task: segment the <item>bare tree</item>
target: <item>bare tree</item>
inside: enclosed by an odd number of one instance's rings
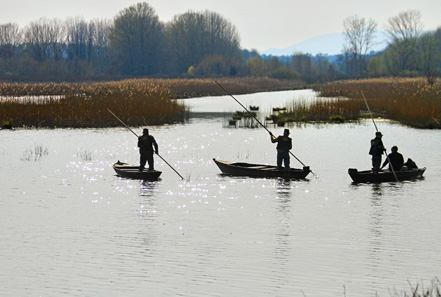
[[[159,20],[154,9],[146,2],[133,5],[120,12],[114,19],[114,24],[111,28],[110,33],[110,44],[114,60],[118,67],[124,74],[135,75],[148,75],[158,73],[161,69],[161,54],[164,36],[163,24]]]
[[[215,12],[205,11],[203,15],[205,19],[205,28],[207,35],[206,37],[208,46],[209,46],[208,51],[216,54],[220,54],[231,57],[235,55],[240,43],[240,38],[235,26],[228,21],[223,18],[222,16]]]
[[[349,60],[352,65],[349,69],[353,69],[354,75],[361,76],[367,71],[367,55],[375,44],[374,35],[378,24],[372,19],[366,20],[355,15],[346,18],[343,22],[344,32],[346,43],[344,50],[345,54],[351,58]]]
[[[390,38],[391,44],[401,40],[416,40],[422,33],[424,26],[421,20],[422,16],[421,12],[417,10],[411,10],[399,13],[397,16],[389,18],[388,23],[386,26],[386,29]]]
[[[395,57],[394,62],[391,62],[393,68],[399,73],[406,71],[416,71],[418,68],[417,48],[416,48],[418,40],[422,33],[423,27],[421,19],[422,16],[420,11],[416,10],[411,10],[399,13],[397,16],[389,18],[386,28],[390,41],[389,51],[391,52],[391,56]]]
[[[202,14],[189,11],[190,12],[175,16],[173,21],[166,26],[166,32],[168,44],[168,48],[176,70],[179,72],[186,72],[191,66],[196,67],[205,56],[205,49],[206,47],[203,34],[204,23]]]
[[[417,44],[418,58],[419,71],[424,74],[429,84],[431,85],[435,84],[436,76],[440,74],[441,50],[441,41],[437,40],[434,33],[426,33],[420,37]]]
[[[69,18],[65,21],[66,31],[66,37],[68,60],[87,60],[87,49],[89,41],[89,32],[88,23],[81,17],[76,17],[74,18]]]
[[[108,65],[110,52],[109,37],[110,29],[111,25],[111,21],[106,19],[101,20],[94,20],[89,23],[89,34],[92,39],[91,45],[92,43],[91,61],[94,67],[95,71],[101,73],[105,71]]]
[[[44,62],[50,58],[57,60],[62,57],[62,49],[65,37],[64,31],[65,32],[62,22],[58,19],[54,19],[50,20],[45,18],[42,18],[37,21],[32,22],[25,28],[24,39],[26,49],[31,57],[40,62]]]
[[[239,52],[239,35],[236,30],[235,26],[218,14],[213,12],[207,11],[201,13],[189,11],[189,12],[176,16],[172,22],[168,24],[166,31],[170,53],[175,62],[177,72],[186,72],[191,66],[195,67],[205,59],[211,56],[219,56],[223,58],[225,63],[228,60],[232,61],[236,59]]]
[[[111,21],[106,19],[102,19],[104,20],[95,20],[91,22],[90,21],[89,28],[90,26],[90,31],[93,31],[93,43],[95,47],[104,48],[110,47],[109,46],[109,36],[111,24]]]
[[[16,49],[22,41],[22,36],[18,25],[14,23],[8,23],[0,25],[0,57],[10,57],[14,55]]]

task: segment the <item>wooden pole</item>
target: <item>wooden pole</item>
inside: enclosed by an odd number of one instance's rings
[[[255,117],[253,113],[252,113],[238,100],[230,93],[216,81],[214,81],[218,86],[230,96],[244,109],[261,125],[264,129],[272,135],[273,135],[271,131],[270,131]],[[299,159],[290,151],[288,152],[299,162],[305,167],[308,167]],[[309,171],[313,174],[314,174],[311,170]]]
[[[137,137],[140,137],[129,127],[117,116],[108,108],[106,109],[119,121],[129,130]],[[179,173],[179,172],[172,167],[159,153],[156,153],[168,166],[184,180],[184,179]]]
[[[376,131],[379,132],[378,128],[374,120],[373,115],[370,109],[366,99],[362,90],[362,95],[365,102],[367,108],[371,116],[371,118],[375,127]],[[388,161],[393,174],[397,182],[399,181],[396,174],[392,164],[390,161],[389,157],[386,151],[384,151],[384,155],[385,154]],[[381,164],[380,165],[381,167]]]

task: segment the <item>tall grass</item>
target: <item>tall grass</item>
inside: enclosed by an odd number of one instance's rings
[[[216,81],[231,94],[247,94],[261,92],[299,89],[304,88],[304,82],[299,80],[281,80],[264,77],[245,77],[243,78],[227,78],[205,79],[176,79],[154,80],[160,85],[171,89],[177,98],[185,98],[205,96],[211,96],[226,95],[225,91],[220,88],[214,81]]]
[[[20,159],[23,161],[38,161],[42,159],[44,155],[45,156],[48,155],[48,150],[47,148],[43,148],[43,146],[35,144],[33,148],[26,149],[24,153],[22,155]]]
[[[14,126],[37,127],[108,127],[121,125],[107,110],[108,108],[118,115],[126,124],[134,126],[163,124],[181,121],[186,117],[185,106],[171,99],[226,94],[212,79],[132,79],[121,81],[98,83],[40,83],[36,84],[10,83],[0,83],[0,121],[13,121]],[[288,81],[265,78],[218,78],[218,82],[231,93],[240,94],[266,91],[295,89],[303,86],[302,81]]]
[[[345,98],[335,99],[326,99],[320,98],[313,101],[299,100],[294,101],[292,104],[282,109],[273,109],[274,113],[267,118],[267,119],[280,126],[282,126],[287,122],[336,122],[341,123],[341,122],[357,120],[360,118],[360,106],[359,102],[352,101]]]
[[[3,84],[2,94],[14,97],[23,96],[28,99],[18,101],[3,99],[0,105],[0,120],[7,119],[13,119],[15,126],[54,127],[104,127],[117,126],[121,124],[107,111],[107,107],[118,115],[126,124],[134,126],[145,125],[153,125],[176,122],[185,119],[185,106],[173,100],[171,90],[148,81],[140,80],[127,80],[118,82],[100,83],[77,85],[54,84],[22,85],[10,85],[6,88]],[[43,98],[34,96],[43,95]]]
[[[441,283],[439,279],[438,278],[434,278],[431,282],[431,284],[427,287],[424,286],[424,284],[417,284],[414,286],[409,282],[410,287],[409,291],[398,292],[395,290],[391,296],[396,297],[402,296],[405,297],[441,297]]]
[[[141,84],[146,86],[152,84],[159,87],[165,88],[170,90],[175,98],[181,98],[214,95],[225,95],[225,93],[214,81],[218,82],[227,90],[233,94],[245,94],[259,92],[281,90],[288,90],[304,88],[304,82],[299,80],[279,80],[266,77],[245,77],[243,78],[227,78],[205,79],[192,78],[184,79],[138,79],[99,83],[37,83],[33,84],[15,83],[0,83],[0,98],[3,96],[48,96],[48,97],[60,95],[65,96],[83,94],[96,93],[99,88],[103,93],[107,89],[114,87],[122,88],[122,85],[127,86],[137,85],[138,89]]]
[[[360,115],[359,103],[344,99],[317,99],[312,102],[298,101],[293,102],[291,106],[288,106],[287,111],[283,114],[288,118],[297,121],[331,121],[338,118],[342,120],[357,120]]]
[[[365,96],[369,106],[372,111],[382,116],[402,123],[413,127],[422,128],[441,128],[441,81],[439,78],[434,84],[430,85],[422,78],[382,78],[378,79],[351,80],[332,82],[317,89],[321,92],[321,96],[350,98],[352,101],[359,102],[362,109],[366,109],[363,99],[362,92]]]

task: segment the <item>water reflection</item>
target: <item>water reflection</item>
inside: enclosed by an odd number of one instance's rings
[[[383,194],[383,189],[382,184],[377,183],[373,183],[372,185],[371,183],[372,197],[381,197]]]
[[[279,178],[281,179],[277,179],[277,188],[276,192],[277,194],[277,198],[284,200],[285,200],[288,198],[290,198],[292,190],[291,180],[287,179],[285,179]]]
[[[183,183],[166,164],[157,164],[163,172],[161,181],[141,181],[117,178],[111,166],[119,158],[130,163],[138,161],[138,149],[124,127],[99,130],[81,129],[18,130],[11,133],[3,131],[0,146],[2,197],[0,205],[3,244],[0,265],[6,273],[0,273],[3,296],[22,296],[31,291],[39,295],[57,295],[61,277],[66,280],[65,294],[75,295],[78,289],[110,296],[118,290],[131,297],[147,291],[153,296],[177,295],[200,296],[212,291],[220,297],[242,295],[259,296],[289,296],[303,290],[307,296],[342,296],[342,284],[347,284],[351,295],[369,296],[373,289],[385,297],[391,287],[405,288],[407,279],[431,279],[439,270],[435,264],[441,252],[439,227],[440,223],[438,191],[441,160],[435,153],[441,144],[440,131],[424,131],[382,122],[382,131],[399,139],[409,139],[409,143],[418,143],[411,153],[422,159],[419,163],[432,165],[425,179],[398,183],[368,184],[350,184],[346,168],[367,168],[371,163],[365,151],[366,139],[370,139],[372,127],[364,124],[320,125],[304,124],[295,128],[295,153],[311,163],[311,168],[318,173],[309,180],[255,179],[222,175],[212,161],[213,157],[247,162],[275,163],[275,150],[263,129],[224,129],[220,118],[192,118],[188,124],[151,127],[165,148],[164,154],[187,180]],[[23,162],[20,149],[33,146],[36,139],[50,151],[43,161]],[[22,272],[24,266],[29,271],[44,272],[44,284]],[[231,109],[207,104],[213,110],[230,112],[239,109],[233,99],[225,97],[232,105]],[[83,265],[71,266],[73,256]],[[277,104],[272,99],[265,101],[268,106]],[[29,254],[29,250],[37,250],[38,257]],[[93,278],[98,270],[102,278]],[[258,105],[250,98],[249,104]]]
[[[139,215],[142,217],[152,218],[156,216],[157,212],[157,208],[155,196],[159,191],[158,187],[161,182],[160,180],[156,181],[140,181],[139,184],[140,187],[139,196],[144,198],[140,201],[139,208]]]
[[[374,192],[370,200],[370,219],[371,221],[369,225],[370,226],[370,230],[373,235],[373,239],[371,242],[376,243],[380,242],[381,233],[382,227],[383,211],[384,213],[382,202],[382,193],[381,186],[377,184],[373,185]]]
[[[160,178],[158,181],[140,181],[140,191],[139,195],[141,196],[145,196],[150,197],[154,196],[157,191],[158,193],[157,187],[161,180]]]
[[[276,200],[277,204],[276,213],[277,221],[276,234],[276,239],[274,247],[274,257],[277,268],[273,276],[274,280],[277,284],[276,286],[281,288],[289,281],[286,279],[289,274],[290,268],[292,264],[290,260],[292,257],[292,248],[293,232],[294,234],[293,228],[295,228],[291,219],[292,215],[292,205],[294,202],[292,199],[292,192],[294,187],[295,181],[280,178],[276,180]]]
[[[371,275],[377,275],[381,272],[377,270],[379,270],[381,266],[382,253],[384,238],[383,234],[384,226],[384,211],[383,199],[387,199],[387,195],[384,195],[384,191],[385,185],[375,183],[367,185],[371,188],[369,215],[369,221],[368,225],[370,236],[369,234],[367,253],[367,259],[369,260],[367,263],[367,269]],[[376,280],[372,280],[373,286],[378,287],[378,284]]]

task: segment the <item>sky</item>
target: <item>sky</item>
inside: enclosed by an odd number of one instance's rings
[[[147,2],[156,12],[160,20],[165,23],[171,21],[175,16],[189,11],[202,12],[206,10],[218,13],[236,27],[239,34],[242,48],[261,52],[270,48],[285,48],[313,37],[330,33],[343,33],[343,21],[346,17],[355,15],[368,19],[373,18],[378,24],[378,29],[384,29],[388,19],[408,10],[419,10],[422,14],[422,20],[425,30],[434,30],[441,26],[441,0],[332,0],[281,0],[261,1],[239,0],[152,0],[148,1],[136,0],[38,0],[0,0],[0,24],[11,23],[16,23],[23,28],[31,22],[43,17],[51,19],[56,18],[64,20],[70,17],[82,17],[87,21],[95,19],[112,19],[122,10],[134,4],[141,2]]]

